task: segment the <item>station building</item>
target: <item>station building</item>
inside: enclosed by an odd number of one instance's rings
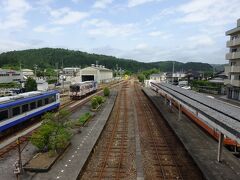
[[[225,72],[228,76],[228,80],[227,78],[224,82],[225,86],[226,84],[227,97],[231,99],[239,100],[240,102],[240,19],[238,19],[237,23],[237,27],[226,32],[226,35],[231,37],[229,41],[227,41],[227,46],[229,49],[229,53],[226,54],[226,59],[229,60],[229,64],[226,66],[225,67]]]
[[[0,83],[8,83],[15,82],[19,82],[23,81],[23,73],[19,71],[12,70],[6,69],[0,69]]]
[[[81,79],[81,81],[91,81],[93,80],[98,82],[99,83],[104,82],[108,82],[112,80],[113,78],[113,71],[107,68],[105,68],[105,66],[100,65],[96,65],[92,64],[91,67],[88,67],[81,69],[80,73]]]

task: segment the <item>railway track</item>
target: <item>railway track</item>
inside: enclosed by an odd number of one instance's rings
[[[59,109],[62,110],[62,109],[66,109],[70,111],[70,112],[74,112],[75,111],[80,107],[86,103],[89,102],[92,97],[98,94],[102,93],[103,90],[101,88],[100,90],[93,94],[81,100],[76,100],[78,101],[71,100],[61,105]],[[0,149],[0,158],[3,158],[5,154],[6,154],[12,150],[16,149],[17,145],[18,146],[17,142],[16,142],[17,138],[15,138],[16,140],[13,141],[5,146],[1,148]],[[23,131],[25,131],[30,128],[39,124],[36,128],[30,131],[22,136],[19,137],[19,143],[21,144],[28,141],[32,133],[34,133],[41,124],[41,122],[39,122],[36,124],[31,125],[31,127],[24,128]],[[113,84],[112,84],[108,87],[111,88],[115,87],[119,84],[117,83],[115,83]],[[18,131],[17,133],[13,133],[15,134],[13,137],[19,133]],[[2,141],[5,139],[1,139]],[[121,81],[120,83],[122,83]]]
[[[141,147],[143,154],[143,161],[145,177],[147,179],[203,179],[202,175],[184,148],[170,128],[166,123],[161,117],[154,107],[145,96],[138,85],[135,84],[135,93],[136,91],[135,102],[139,126]]]
[[[129,129],[129,108],[128,99],[129,97],[127,93],[128,84],[124,84],[120,90],[117,99],[116,103],[110,118],[105,129],[100,141],[95,149],[96,152],[91,159],[87,166],[85,171],[80,179],[131,179],[131,177],[135,177],[135,171],[132,167],[133,161],[129,161]]]

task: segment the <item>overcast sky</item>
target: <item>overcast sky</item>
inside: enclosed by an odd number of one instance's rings
[[[174,60],[183,62],[194,61],[212,63],[228,63],[225,59],[225,53],[227,52],[225,31],[235,27],[237,19],[240,18],[240,0],[0,0],[0,52],[32,48],[49,47],[58,47],[84,51],[92,53],[111,55],[147,62],[167,60]]]

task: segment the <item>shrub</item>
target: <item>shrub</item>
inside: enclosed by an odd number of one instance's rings
[[[103,92],[104,94],[104,96],[109,96],[110,95],[110,91],[108,87],[105,87]]]
[[[80,124],[84,124],[92,115],[88,112],[84,114],[85,115],[80,116],[79,121]]]
[[[92,109],[96,109],[98,106],[99,105],[96,97],[94,97],[91,99],[91,103]]]
[[[103,102],[103,97],[101,96],[95,96],[95,97],[97,100],[98,104],[102,104]]]

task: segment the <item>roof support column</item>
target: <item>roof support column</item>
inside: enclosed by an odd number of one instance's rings
[[[218,148],[218,152],[217,159],[219,163],[221,161],[222,151],[223,146],[224,134],[223,135],[220,131],[219,135]]]
[[[165,106],[167,103],[167,95],[165,95]]]
[[[182,106],[179,102],[178,107],[179,112],[178,116],[178,120],[181,120],[182,114]]]

